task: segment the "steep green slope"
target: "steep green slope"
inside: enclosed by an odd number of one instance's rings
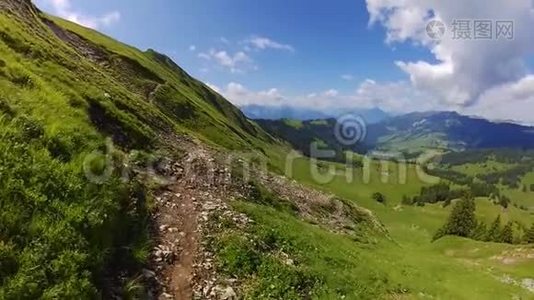
[[[115,118],[115,124],[133,132],[128,142],[116,136],[114,140],[129,146],[148,144],[142,141],[158,132],[171,131],[177,128],[184,130],[192,129],[196,133],[201,133],[206,139],[227,147],[238,148],[248,148],[252,141],[252,137],[266,138],[267,137],[245,118],[241,112],[206,86],[192,78],[167,57],[152,50],[144,52],[117,42],[97,32],[63,20],[44,15],[31,8],[20,10],[21,1],[10,0],[6,2],[4,12],[14,11],[16,13],[3,14],[2,40],[5,46],[3,58],[6,63],[3,71],[21,86],[26,78],[35,83],[40,80],[52,88],[60,91],[70,101],[69,106],[80,106],[95,114],[103,113],[109,118]],[[112,131],[113,128],[99,128],[104,131]],[[11,64],[14,60],[19,64]]]
[[[219,95],[188,75],[167,57],[151,50],[143,52],[115,41],[94,31],[41,13],[27,0],[1,0],[0,5],[0,176],[0,299],[81,299],[98,296],[111,283],[110,278],[127,277],[129,269],[137,269],[147,258],[150,194],[144,182],[122,171],[133,162],[143,163],[140,156],[130,155],[138,150],[155,153],[162,151],[162,145],[176,138],[177,133],[184,133],[208,143],[230,149],[253,150],[269,139],[268,135],[251,123],[234,107]]]
[[[79,41],[67,37],[68,44],[79,52],[92,51],[86,48],[96,47],[103,52],[94,57],[96,63],[104,66],[106,72],[110,73],[116,81],[121,82],[129,89],[137,92],[138,98],[167,117],[170,121],[188,129],[190,133],[201,134],[209,140],[228,148],[235,149],[245,149],[255,142],[253,137],[267,139],[268,137],[252,123],[248,121],[240,111],[219,95],[202,83],[191,77],[168,57],[153,50],[142,52],[134,48],[119,43],[94,31],[57,18],[49,18],[65,29],[58,36],[65,34],[82,36],[89,44],[83,42],[81,47]]]

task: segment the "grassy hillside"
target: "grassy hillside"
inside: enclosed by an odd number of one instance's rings
[[[151,212],[160,203],[152,198],[153,183],[145,178],[151,176],[134,168],[165,157],[181,156],[181,139],[196,139],[221,151],[236,150],[266,159],[270,170],[283,174],[288,170],[287,160],[288,146],[276,141],[219,95],[191,77],[167,57],[152,50],[142,51],[120,43],[97,32],[39,12],[28,0],[2,0],[0,6],[0,148],[0,299],[79,299],[110,298],[109,289],[127,299],[135,299],[140,271],[145,267],[153,247],[150,234]],[[218,219],[208,240],[218,270],[228,281],[238,279],[241,294],[248,299],[530,299],[533,294],[528,285],[533,265],[532,245],[485,243],[448,236],[432,243],[432,236],[445,221],[452,208],[441,203],[431,203],[421,206],[402,204],[403,195],[414,197],[424,187],[447,180],[421,174],[421,167],[408,163],[405,175],[399,163],[390,162],[390,170],[384,170],[378,160],[369,160],[369,175],[360,167],[366,165],[362,156],[350,165],[314,160],[297,155],[287,176],[305,185],[333,195],[324,202],[312,202],[313,196],[298,190],[286,199],[280,199],[265,187],[257,186],[254,195],[230,202],[234,210],[247,214],[253,221],[249,227],[232,226],[232,220]],[[489,223],[498,215],[527,227],[532,221],[533,199],[528,190],[510,187],[504,179],[498,187],[517,204],[504,209],[486,197],[476,198],[477,217]],[[519,162],[490,161],[446,165],[457,174],[471,176],[482,170],[501,172],[490,178],[519,178],[523,185],[534,184],[533,173],[518,168]],[[329,121],[292,122],[285,121],[282,138],[305,132],[293,146],[299,149],[314,141],[324,148],[335,144]],[[386,200],[379,203],[372,195],[381,192]],[[315,128],[323,128],[320,136],[315,135]]]
[[[384,224],[394,242],[382,241],[368,249],[363,249],[357,245],[352,246],[351,256],[345,255],[342,250],[335,249],[343,243],[334,243],[317,240],[316,244],[337,252],[340,256],[355,262],[363,256],[366,266],[372,266],[376,276],[383,276],[382,283],[372,289],[382,298],[422,299],[427,298],[452,299],[504,299],[516,297],[528,300],[534,296],[521,282],[532,278],[532,274],[528,271],[533,265],[532,246],[483,243],[461,238],[448,237],[432,243],[432,237],[445,221],[451,210],[452,206],[443,207],[442,203],[430,204],[421,207],[402,204],[402,195],[415,196],[420,188],[435,183],[427,179],[422,181],[416,170],[416,165],[408,165],[406,183],[400,183],[398,174],[399,167],[396,163],[390,162],[389,176],[384,184],[379,161],[372,162],[370,181],[361,180],[364,176],[361,169],[349,168],[348,172],[354,174],[353,180],[347,180],[346,166],[340,164],[319,162],[328,166],[322,168],[324,174],[329,173],[334,176],[320,183],[311,173],[316,163],[304,157],[294,161],[292,172],[294,178],[309,185],[350,200],[357,205],[367,208],[374,212]],[[511,205],[507,210],[493,203],[488,198],[476,198],[477,218],[489,224],[500,214],[504,223],[513,221],[528,227],[534,222],[534,211],[521,209]],[[513,197],[511,201],[534,204],[531,198],[520,194]],[[376,202],[371,195],[376,192],[382,192],[387,200],[385,204]],[[342,270],[351,270],[352,267],[343,264]],[[355,269],[360,277],[369,278]],[[505,194],[513,190],[504,189]],[[264,222],[271,223],[273,218]],[[355,287],[348,294],[354,293]],[[352,296],[356,299],[363,296]],[[335,266],[332,271],[337,272]]]
[[[388,235],[350,234],[330,230],[319,224],[296,216],[291,212],[251,200],[234,202],[234,208],[245,213],[254,220],[254,225],[244,230],[233,227],[224,228],[216,241],[217,261],[221,271],[230,278],[244,279],[242,292],[246,298],[302,299],[304,293],[312,299],[477,299],[531,299],[533,291],[530,284],[532,277],[530,270],[534,262],[532,245],[490,243],[455,237],[446,237],[432,243],[433,234],[444,224],[455,202],[445,208],[441,202],[422,206],[402,204],[402,195],[413,196],[423,187],[436,183],[439,178],[421,178],[416,165],[408,164],[404,182],[400,165],[390,162],[386,177],[380,161],[372,161],[370,167],[371,172],[368,179],[361,168],[335,163],[314,160],[301,156],[294,159],[291,168],[287,167],[282,148],[271,147],[267,153],[274,169],[285,170],[297,181],[334,195],[373,212],[385,226]],[[510,220],[528,227],[534,220],[532,213],[513,206],[506,209],[484,197],[478,197],[476,201],[476,217],[490,224],[499,214],[504,224]],[[380,204],[372,197],[375,192],[382,192],[387,200]],[[334,218],[334,214],[327,214],[327,218]]]
[[[167,57],[152,50],[143,52],[115,41],[94,31],[41,13],[27,0],[2,0],[0,4],[0,159],[0,299],[78,299],[99,297],[114,278],[130,277],[129,269],[139,268],[147,260],[149,214],[152,204],[149,187],[134,175],[124,178],[124,170],[133,164],[143,164],[147,153],[157,156],[181,133],[215,146],[238,150],[253,150],[270,138],[222,97],[188,75]],[[104,180],[88,180],[86,173],[91,174]]]
[[[5,77],[13,83],[37,89],[41,88],[40,83],[59,94],[68,100],[64,106],[88,112],[94,124],[99,122],[90,113],[101,113],[123,131],[132,133],[126,138],[114,136],[114,140],[127,146],[139,146],[160,132],[179,130],[200,134],[207,140],[232,148],[248,148],[252,142],[252,135],[261,138],[266,136],[244,117],[241,112],[220,96],[201,83],[193,79],[167,57],[152,50],[144,52],[123,44],[94,31],[63,20],[41,14],[34,10],[8,14],[5,10],[3,14],[2,39],[4,43],[3,68]],[[97,128],[113,136],[113,128]],[[21,1],[10,0],[5,5]]]

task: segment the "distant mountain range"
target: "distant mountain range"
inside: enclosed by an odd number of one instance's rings
[[[318,111],[320,110],[288,106],[248,105],[239,107],[245,115],[251,119],[279,120],[283,119],[302,120],[300,121],[322,119],[337,118],[345,114],[353,114],[361,116],[367,123],[372,124],[382,121],[390,117],[390,115],[378,108],[364,109],[344,109],[334,108]]]
[[[263,128],[272,134],[286,140],[296,148],[307,154],[311,142],[318,141],[327,148],[335,150],[341,148],[360,152],[372,149],[417,153],[429,149],[437,149],[459,151],[471,149],[510,148],[534,149],[534,127],[524,126],[516,124],[503,122],[494,122],[479,118],[464,116],[454,112],[428,112],[424,113],[413,113],[388,118],[376,123],[368,123],[365,140],[359,144],[348,147],[342,145],[335,139],[336,119],[328,119],[308,121],[274,120],[256,120]]]
[[[455,112],[428,112],[426,113],[413,113],[388,119],[382,122],[369,126],[366,144],[375,148],[398,149],[412,152],[427,148],[440,148],[458,151],[469,149],[508,148],[523,148],[527,149],[534,148],[534,128],[506,122],[493,122],[485,119],[460,115]]]

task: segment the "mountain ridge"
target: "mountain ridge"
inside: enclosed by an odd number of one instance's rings
[[[393,144],[406,144],[409,149],[409,144],[415,140],[429,139],[427,144],[423,143],[419,148],[439,146],[446,149],[455,150],[492,148],[521,148],[530,149],[534,148],[534,127],[520,125],[515,123],[496,122],[478,117],[467,116],[448,111],[444,112],[413,113],[389,119],[379,124],[370,125],[368,129],[369,135],[368,144],[383,148],[393,147]],[[432,135],[443,135],[441,139],[437,138],[438,144],[432,145]]]
[[[289,105],[272,106],[268,105],[251,104],[249,105],[243,105],[239,107],[248,118],[255,119],[266,119],[270,120],[285,119],[294,119],[303,121],[307,121],[320,119],[337,118],[343,115],[359,115],[368,123],[377,123],[391,116],[379,108],[368,108],[370,109],[358,108],[351,109],[345,108],[337,108],[325,109],[320,111],[312,108],[296,107]]]
[[[337,119],[330,118],[319,120],[306,121],[276,120],[256,120],[264,129],[272,134],[288,141],[295,147],[308,155],[310,144],[316,141],[326,142],[327,149],[343,149],[355,151],[364,151],[372,149],[398,151],[415,153],[430,149],[437,149],[459,151],[470,149],[511,148],[534,149],[534,127],[504,122],[496,122],[477,117],[462,115],[453,111],[431,111],[429,112],[416,112],[398,116],[394,116],[373,124],[366,124],[365,131],[365,139],[350,147],[346,147],[334,139]]]

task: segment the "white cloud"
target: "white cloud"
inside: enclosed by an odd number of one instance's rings
[[[211,49],[210,51],[206,52],[199,53],[197,56],[208,61],[212,61],[220,66],[229,70],[233,73],[238,73],[246,71],[252,69],[256,69],[256,67],[253,63],[253,61],[247,54],[242,51],[239,51],[233,54],[229,53],[224,50],[219,50]]]
[[[195,45],[190,45],[189,47],[189,51],[194,52],[195,52],[197,48],[196,47]]]
[[[361,83],[353,97],[355,103],[359,103],[362,107],[379,107],[386,111],[394,113],[406,113],[416,111],[441,110],[446,108],[439,101],[427,93],[413,88],[410,82],[403,81],[379,83],[371,79],[367,79]]]
[[[212,84],[208,83],[207,84],[210,88],[224,96],[228,100],[237,106],[241,106],[254,104],[269,105],[275,106],[283,104],[285,99],[280,93],[278,89],[274,88],[266,90],[256,92],[248,89],[242,85],[234,82],[230,82],[226,87],[220,88]]]
[[[338,108],[342,109],[379,107],[386,111],[394,113],[434,110],[456,110],[462,113],[478,115],[491,119],[511,119],[534,124],[534,116],[530,112],[534,106],[534,75],[529,74],[525,58],[534,53],[534,33],[530,30],[534,25],[534,2],[530,0],[475,0],[466,2],[458,0],[447,1],[437,0],[367,0],[367,6],[370,16],[370,24],[380,23],[386,30],[385,42],[390,44],[410,42],[417,47],[427,48],[434,58],[429,60],[393,62],[408,75],[407,79],[394,82],[378,82],[368,79],[360,83],[354,92],[342,93],[334,89],[326,91],[295,96],[284,95],[277,89],[253,91],[240,84],[232,83],[220,91],[235,104],[285,105],[323,110]],[[467,18],[500,20],[505,19],[514,20],[515,36],[514,40],[453,40],[450,30],[441,41],[433,41],[426,35],[426,25],[431,18],[437,18],[449,24],[455,19]],[[261,37],[254,37],[241,44],[246,51],[272,49],[294,51],[294,47]],[[228,67],[235,66],[235,56],[227,53],[219,57],[219,63]],[[356,79],[350,74],[345,74],[340,77],[348,81]]]
[[[72,8],[71,0],[38,0],[36,5],[40,6],[50,7],[54,14],[59,16],[68,20],[90,28],[97,29],[109,26],[120,21],[121,17],[120,12],[116,11],[108,12],[101,16],[91,16],[77,11]]]
[[[483,116],[491,119],[502,120],[515,120],[530,124],[534,124],[534,118],[532,115],[532,109],[534,106],[534,75],[529,75],[516,82],[504,84],[485,91],[480,97],[480,101],[475,105],[466,109],[464,113]]]
[[[121,18],[121,14],[119,12],[115,11],[106,14],[100,18],[99,18],[96,20],[97,28],[99,24],[102,24],[104,26],[108,26],[113,24],[119,22]]]
[[[269,49],[284,50],[288,51],[293,52],[295,51],[294,47],[288,44],[283,44],[266,37],[256,36],[245,41],[245,49],[251,49],[264,50]]]
[[[417,91],[411,87],[410,82],[395,82],[380,84],[372,80],[368,79],[360,83],[359,88],[350,93],[343,94],[336,90],[330,90],[319,93],[312,93],[305,95],[292,96],[283,94],[276,88],[258,91],[253,91],[238,83],[232,82],[223,88],[207,83],[212,89],[226,97],[229,101],[238,106],[250,105],[275,106],[286,106],[328,111],[337,111],[366,108],[372,108],[379,107],[387,112],[396,113],[405,113],[415,111],[425,111],[441,106],[436,101],[432,102],[426,93]]]
[[[323,91],[323,96],[328,97],[335,97],[339,95],[339,92],[338,91],[334,89],[329,89],[331,90],[328,90],[324,92]]]
[[[224,44],[216,48],[215,47],[208,51],[198,53],[198,57],[207,61],[213,62],[218,66],[228,70],[233,73],[242,73],[253,70],[257,70],[258,68],[252,57],[259,50],[273,49],[284,50],[293,52],[295,51],[292,46],[276,42],[268,38],[258,36],[235,43],[233,43],[224,37],[221,37],[217,40],[219,44]],[[228,48],[236,50],[235,52],[231,52]]]
[[[530,76],[526,66],[525,58],[534,52],[534,33],[531,29],[534,25],[534,2],[530,0],[473,0],[469,1],[457,0],[446,1],[438,0],[406,0],[402,1],[386,0],[367,0],[367,6],[370,16],[370,24],[381,23],[387,31],[386,42],[391,43],[408,41],[428,49],[434,57],[434,61],[419,61],[413,62],[399,61],[395,64],[408,75],[413,88],[439,100],[441,105],[461,111],[472,110],[471,106],[484,107],[494,94],[510,94],[525,82],[530,82]],[[426,34],[425,29],[428,21],[434,17],[449,25],[456,19],[514,20],[514,40],[463,40],[453,39],[450,29],[440,42],[432,41]],[[524,121],[527,116],[512,110],[521,108],[508,105],[507,114],[514,118],[519,115]],[[523,89],[529,96],[534,94],[533,90]],[[534,121],[534,116],[528,118]],[[485,115],[490,115],[488,110]]]
[[[292,100],[285,105],[310,108],[327,111],[338,110],[338,111],[364,108],[368,109],[378,107],[390,113],[404,113],[416,111],[424,111],[439,108],[444,108],[439,102],[430,100],[432,98],[425,92],[418,91],[411,86],[410,82],[403,81],[379,83],[370,79],[366,79],[358,85],[357,89],[351,92],[343,93],[333,89],[318,94],[314,93],[310,94],[305,97],[283,97]]]
[[[379,83],[369,78],[360,83],[355,91],[348,93],[342,93],[332,90],[319,93],[312,93],[302,96],[293,96],[285,95],[275,88],[259,91],[253,91],[238,83],[232,82],[223,88],[218,87],[208,83],[207,85],[224,96],[235,105],[240,106],[253,104],[267,106],[287,106],[299,108],[314,109],[320,111],[348,111],[356,109],[368,109],[377,107],[387,112],[395,114],[407,113],[416,111],[421,112],[435,110],[450,110],[450,106],[433,97],[430,93],[413,88],[409,81],[384,82]],[[457,109],[461,113],[482,116],[491,120],[512,120],[534,125],[534,119],[531,112],[534,105],[534,75],[526,77],[515,83],[505,84],[492,88],[481,95],[481,100],[473,106]]]
[[[354,80],[354,76],[350,74],[345,74],[341,75],[341,78],[346,81],[350,81]]]

